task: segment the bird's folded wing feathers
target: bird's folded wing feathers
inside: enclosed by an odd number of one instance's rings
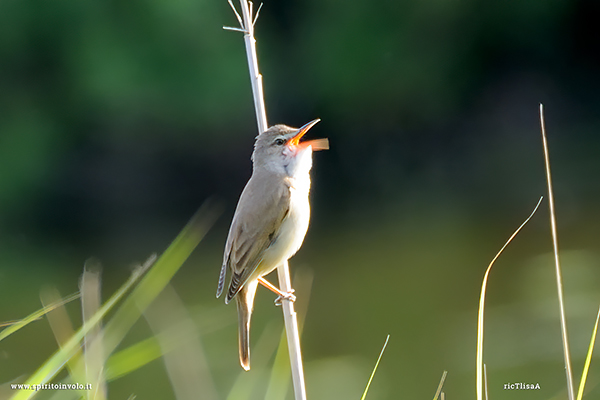
[[[281,224],[289,212],[290,200],[290,193],[288,185],[277,185],[278,187],[267,187],[266,193],[255,193],[250,184],[240,199],[240,204],[236,211],[226,247],[229,251],[225,258],[224,263],[230,267],[232,272],[232,277],[227,298],[231,299],[247,281],[262,260],[265,251],[277,237]],[[258,195],[252,198],[254,194]]]

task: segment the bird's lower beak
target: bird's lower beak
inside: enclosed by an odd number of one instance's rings
[[[314,151],[323,150],[329,149],[328,139],[317,139],[305,142],[300,143],[300,140],[306,133],[311,128],[320,121],[320,119],[316,119],[312,121],[299,128],[298,132],[291,140],[290,138],[289,144],[293,146],[300,146],[305,147],[311,145]]]

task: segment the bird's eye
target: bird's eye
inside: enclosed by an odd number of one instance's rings
[[[279,138],[274,141],[274,143],[279,146],[280,146],[286,143],[286,142],[283,138]]]

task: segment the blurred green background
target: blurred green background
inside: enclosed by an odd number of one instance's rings
[[[392,335],[368,398],[376,399],[432,398],[443,370],[449,371],[445,390],[450,399],[474,398],[476,316],[481,280],[489,261],[546,191],[537,104],[544,103],[553,169],[566,299],[575,375],[578,380],[600,298],[600,252],[598,248],[600,175],[600,42],[596,25],[600,3],[592,0],[450,1],[266,1],[255,29],[269,121],[297,126],[317,117],[323,121],[311,131],[311,137],[329,137],[331,150],[315,154],[312,195],[313,217],[303,248],[291,261],[293,271],[314,274],[303,338],[309,398],[359,399],[386,335]],[[89,1],[1,0],[0,5],[0,321],[19,319],[40,307],[39,293],[45,286],[55,286],[65,295],[76,291],[83,264],[91,256],[103,262],[103,294],[106,299],[128,276],[132,264],[164,250],[201,204],[210,197],[225,206],[219,221],[172,282],[197,324],[199,344],[204,350],[216,396],[198,382],[199,398],[226,398],[239,373],[235,308],[214,298],[224,242],[237,199],[251,172],[250,156],[256,128],[242,35],[221,28],[238,24],[226,1],[172,0]],[[498,262],[489,280],[485,351],[491,399],[545,399],[566,397],[547,207],[547,202]],[[39,321],[0,343],[0,382],[22,381],[57,348],[47,321]],[[158,360],[109,385],[109,398],[175,398],[162,361]],[[277,341],[283,321],[270,293],[260,290],[252,326],[253,359],[259,358],[260,343]],[[257,383],[249,398],[264,398],[264,376],[254,370],[246,375]],[[505,391],[502,385],[511,382],[540,383],[540,391]],[[126,341],[131,344],[153,334],[142,319]],[[600,366],[592,364],[589,398],[600,395]],[[67,306],[75,323],[80,324],[79,305]]]

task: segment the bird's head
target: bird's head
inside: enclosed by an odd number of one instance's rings
[[[252,157],[254,165],[264,165],[270,168],[280,166],[285,167],[291,163],[295,164],[295,161],[306,156],[310,157],[311,151],[325,150],[329,148],[328,139],[318,139],[300,142],[301,139],[311,127],[320,121],[320,119],[316,119],[299,128],[294,128],[284,125],[274,125],[256,137],[255,148]]]

